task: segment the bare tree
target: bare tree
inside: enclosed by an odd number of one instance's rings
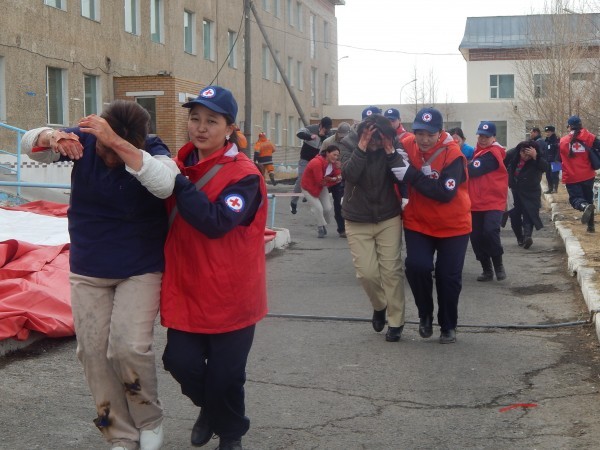
[[[415,109],[414,113],[416,114],[421,108],[428,106],[435,107],[436,103],[438,87],[438,82],[433,69],[430,69],[427,76],[420,76],[416,66],[414,66],[413,71],[414,77],[417,81],[412,84],[411,92],[408,98],[409,102],[414,104]]]

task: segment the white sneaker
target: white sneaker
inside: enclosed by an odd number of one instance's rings
[[[140,435],[140,450],[159,450],[163,444],[164,436],[162,422],[158,427],[152,430],[143,430]]]

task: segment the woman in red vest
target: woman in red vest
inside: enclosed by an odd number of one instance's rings
[[[419,313],[419,334],[426,339],[434,333],[432,327],[434,306],[433,299],[433,270],[435,275],[438,308],[437,319],[441,329],[440,343],[444,344],[456,342],[457,308],[462,285],[462,272],[471,229],[470,203],[467,186],[468,178],[465,158],[458,145],[448,133],[442,130],[444,117],[437,109],[425,108],[418,112],[412,126],[414,134],[404,138],[401,143],[405,151],[406,167],[391,169],[398,179],[408,184],[409,200],[403,212],[406,247],[406,277],[410,285]]]
[[[559,150],[562,163],[562,181],[565,185],[569,196],[569,202],[573,208],[583,212],[581,222],[587,225],[587,232],[595,232],[593,194],[593,188],[596,171],[591,166],[588,153],[592,147],[600,148],[600,142],[597,137],[581,126],[582,122],[578,116],[571,116],[568,120],[569,133],[560,139]]]
[[[504,280],[506,275],[502,260],[503,250],[500,237],[502,219],[506,206],[508,190],[508,173],[503,161],[507,152],[496,140],[496,127],[493,122],[481,121],[477,131],[478,138],[472,161],[468,164],[469,178],[469,191],[471,203],[473,229],[471,235],[471,242],[473,250],[483,269],[483,273],[476,279],[480,281],[493,281],[494,270],[498,281]]]
[[[182,106],[189,108],[188,133],[191,141],[180,149],[175,159],[181,171],[176,177],[174,191],[167,204],[171,224],[165,247],[166,264],[161,293],[161,324],[167,328],[167,344],[163,357],[164,366],[180,384],[182,392],[201,410],[192,430],[191,443],[195,446],[205,445],[215,433],[220,439],[219,449],[242,449],[241,438],[249,430],[249,420],[245,415],[244,390],[246,361],[253,341],[255,324],[267,314],[264,239],[267,212],[266,189],[263,177],[250,159],[238,151],[234,124],[238,108],[231,91],[218,86],[208,86],[201,91],[196,99]],[[253,268],[252,274],[248,274],[248,266]]]

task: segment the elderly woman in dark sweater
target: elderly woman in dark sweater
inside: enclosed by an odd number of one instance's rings
[[[541,179],[548,166],[547,162],[540,153],[538,147],[534,141],[522,141],[514,148],[507,152],[504,162],[508,170],[509,184],[514,200],[514,207],[509,212],[511,220],[511,225],[519,246],[528,249],[533,244],[532,233],[534,227],[538,230],[544,227],[539,215],[541,204]]]

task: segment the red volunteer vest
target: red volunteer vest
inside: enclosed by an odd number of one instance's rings
[[[469,181],[469,192],[471,200],[471,207],[472,211],[489,211],[494,210],[505,211],[508,191],[508,173],[504,164],[505,150],[501,145],[496,142],[489,147],[483,148],[476,146],[471,164],[476,165],[480,157],[487,153],[492,153],[500,165],[498,169],[494,171],[479,177],[472,177]]]
[[[593,143],[595,136],[586,129],[581,129],[576,141],[572,147],[573,153],[573,157],[569,157],[569,149],[573,131],[561,138],[559,146],[562,165],[562,182],[566,185],[588,180],[595,177],[595,171],[592,169],[586,149],[581,143],[582,142],[589,148]]]

